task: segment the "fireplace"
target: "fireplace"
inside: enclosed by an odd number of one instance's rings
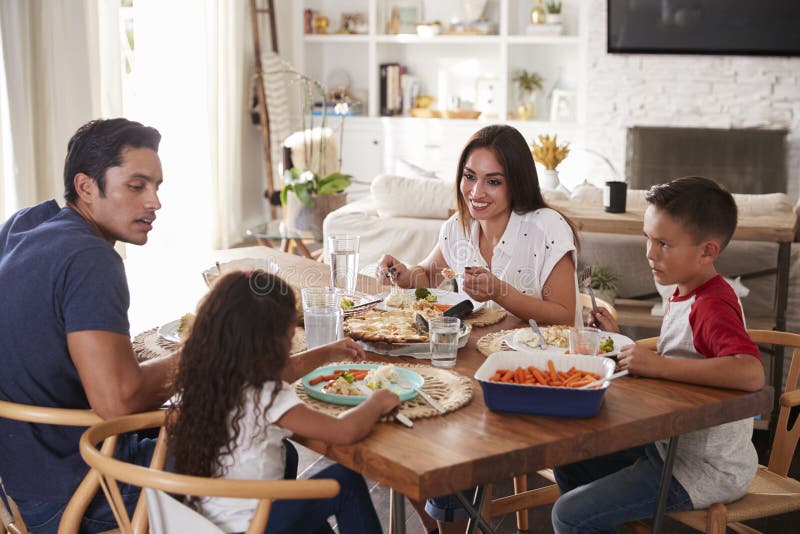
[[[648,127],[638,126],[627,129],[626,172],[630,188],[646,189],[653,185],[681,176],[696,175],[712,178],[733,193],[753,194],[786,192],[787,182],[785,130],[749,129],[727,129]]]

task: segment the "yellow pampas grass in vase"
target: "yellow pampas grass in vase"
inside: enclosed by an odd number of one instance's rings
[[[547,134],[541,134],[531,144],[531,152],[534,160],[546,169],[539,173],[540,185],[541,189],[562,190],[567,191],[560,183],[558,176],[557,167],[569,154],[569,143],[558,144],[557,133],[551,137]]]

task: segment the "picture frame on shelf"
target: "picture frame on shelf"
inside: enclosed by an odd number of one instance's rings
[[[423,20],[423,4],[422,0],[386,0],[384,13],[386,14],[386,34],[417,34],[417,24]]]
[[[366,18],[365,14],[361,12],[345,12],[341,14],[341,29],[350,34],[365,34],[368,30]]]
[[[575,91],[558,89],[554,89],[552,93],[550,116],[550,121],[572,121],[576,120],[576,105],[577,96]]]

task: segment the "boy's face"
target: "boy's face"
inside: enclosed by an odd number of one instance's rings
[[[713,258],[709,259],[707,246],[708,242],[695,243],[693,236],[684,228],[683,224],[664,211],[650,204],[644,214],[644,233],[647,239],[646,256],[656,282],[663,285],[678,284],[681,294],[702,284],[708,273],[708,267],[713,265]]]

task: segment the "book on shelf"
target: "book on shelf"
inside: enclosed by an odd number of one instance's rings
[[[401,114],[402,110],[401,66],[397,63],[385,63],[380,65],[380,114],[383,116],[389,116]]]

